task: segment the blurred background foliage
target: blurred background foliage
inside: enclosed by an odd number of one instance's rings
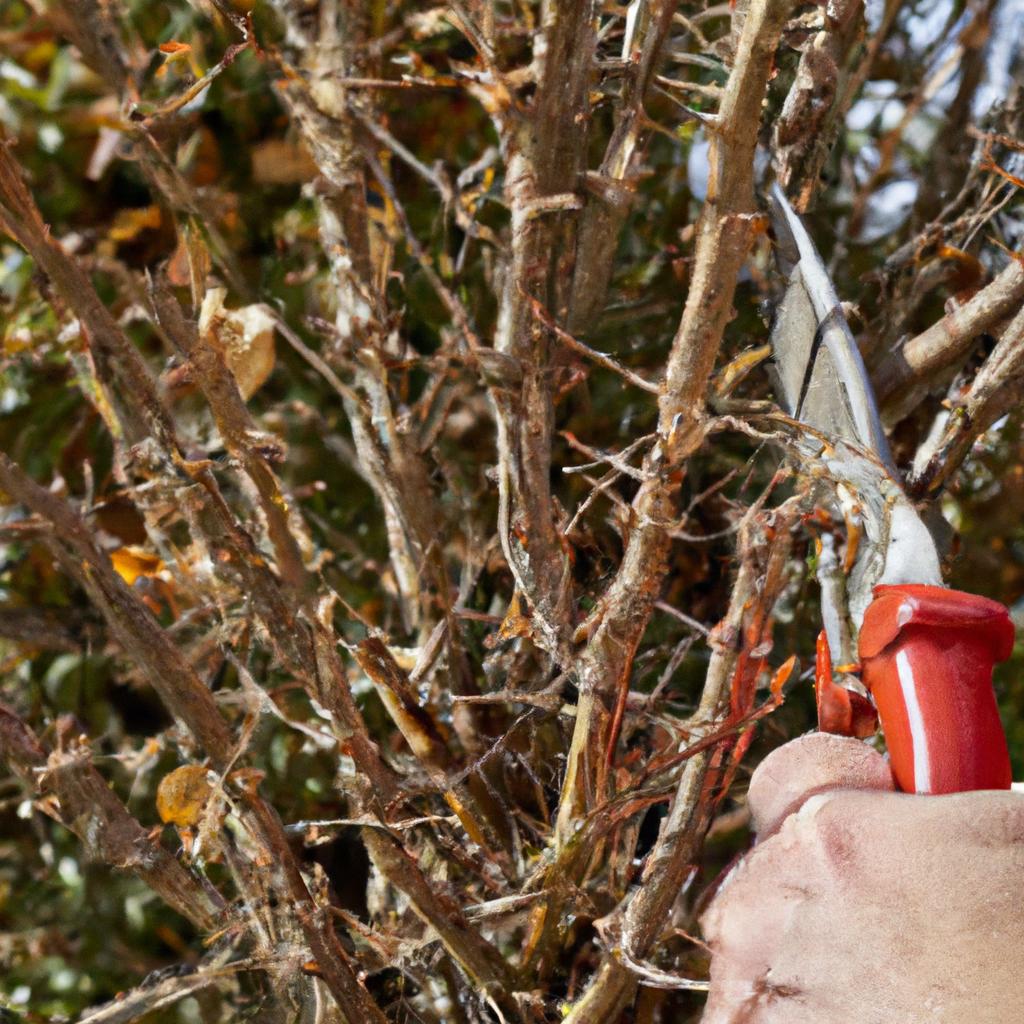
[[[808,221],[868,352],[876,355],[934,322],[956,296],[990,279],[1024,244],[1021,148],[997,147],[993,156],[1008,176],[983,170],[980,144],[967,126],[1020,138],[1019,45],[1024,35],[1024,6],[1017,0],[965,4],[959,0],[896,1],[897,12],[825,169]],[[118,570],[180,641],[226,708],[239,691],[238,670],[221,652],[228,641],[281,711],[259,720],[248,758],[265,773],[264,790],[286,824],[345,818],[333,784],[336,757],[288,722],[317,723],[317,709],[247,629],[244,602],[219,610],[189,605],[122,490],[78,335],[27,255],[11,240],[0,236],[0,445],[36,479],[84,503]],[[87,264],[98,290],[169,390],[177,364],[139,308],[141,274],[182,264],[182,227],[117,137],[123,109],[37,0],[0,3],[0,118],[52,234]],[[266,303],[312,349],[330,348],[331,283],[314,213],[317,169],[280,100],[279,70],[250,47],[175,115],[152,129],[233,257],[236,281],[224,280],[227,308]],[[86,860],[76,839],[41,813],[12,777],[0,779],[0,1005],[19,1019],[69,1018],[158,972],[197,961],[203,940],[135,879]],[[160,829],[172,850],[180,841],[156,812],[156,786],[182,759],[181,738],[144,680],[106,639],[98,615],[32,536],[20,538],[11,518],[0,549],[0,595],[6,624],[0,644],[0,697],[43,733],[60,713],[75,715],[104,774],[144,827]],[[705,190],[707,140],[692,112],[713,108],[713,90],[728,76],[724,62],[690,38],[664,56],[663,78],[647,98],[650,137],[631,212],[621,238],[608,306],[586,341],[653,380],[661,370],[687,290],[695,221]],[[346,604],[344,635],[352,643],[376,626],[400,647],[413,639],[402,621],[380,507],[355,462],[349,419],[322,377],[278,334],[272,371],[248,402],[261,427],[282,440],[288,453],[277,469],[305,519],[318,572]],[[485,110],[452,72],[473,53],[439,6],[371,0],[383,78],[416,84],[376,91],[382,124],[428,167],[440,166],[478,223],[500,234],[508,224],[495,131]],[[482,567],[465,605],[465,630],[482,690],[500,689],[511,658],[486,643],[507,612],[512,580],[495,543],[494,426],[470,372],[455,368],[451,409],[434,442],[437,490],[448,522],[465,525],[451,545],[482,545]],[[940,500],[956,532],[949,582],[1007,603],[1024,626],[1024,437],[1017,409],[982,436]],[[718,434],[692,462],[682,493],[684,516],[663,601],[709,629],[722,615],[730,588],[735,523],[774,472],[780,455],[739,434]],[[121,27],[141,81],[135,117],[154,111],[213,67],[236,38],[230,25],[206,2],[127,0]],[[570,358],[562,365],[553,486],[563,508],[577,507],[601,470],[568,474],[560,469],[590,461],[578,446],[619,451],[655,427],[656,404],[615,374]],[[371,217],[395,253],[388,284],[402,356],[389,370],[397,408],[411,414],[430,378],[424,371],[451,327],[447,312],[404,239],[389,197],[372,181],[367,196]],[[814,581],[798,572],[777,617],[774,664],[795,652],[804,671],[781,709],[764,722],[735,794],[706,848],[701,886],[748,840],[741,812],[744,777],[767,749],[814,726],[811,682],[817,603]],[[380,153],[429,263],[471,311],[483,339],[495,330],[494,253],[457,227],[428,183],[382,147]],[[663,714],[682,715],[699,695],[709,650],[686,623],[658,610],[635,662],[632,688],[648,694],[662,681]],[[574,570],[586,605],[618,563],[631,484],[619,482],[614,500],[597,499],[574,540]],[[757,245],[741,282],[719,369],[764,344],[775,290],[767,240]],[[308,846],[346,910],[368,921],[366,859],[350,828],[334,827]],[[624,8],[606,3],[594,93],[593,162],[608,142]],[[992,211],[979,229],[893,263],[961,186]],[[995,680],[1017,778],[1024,778],[1024,656],[1020,647]],[[195,394],[181,393],[174,412],[197,453],[224,460],[208,411]],[[948,391],[943,385],[895,427],[896,456],[907,465]],[[790,85],[801,39],[798,25],[786,34],[767,101],[770,123]],[[372,731],[398,756],[403,746],[372,688],[354,674],[354,687]],[[280,42],[284,29],[272,4],[236,2],[264,47]],[[729,8],[683,4],[713,42],[727,24]],[[770,398],[768,376],[756,365],[733,393],[739,398]],[[201,1000],[184,1000],[152,1020],[211,1020]],[[234,998],[236,1019],[260,1006],[259,984],[245,982]],[[695,1012],[694,995],[665,995],[664,1012]],[[961,378],[968,379],[994,341],[982,337]],[[539,785],[557,791],[560,763],[553,754]],[[683,65],[699,90],[673,88],[674,70]],[[526,4],[496,5],[504,18],[532,16]],[[448,694],[432,691],[421,698],[448,714]],[[881,3],[868,3],[869,32],[884,18]],[[35,610],[43,617],[22,629],[15,616]],[[656,812],[643,827],[648,847],[657,823]],[[369,983],[382,994],[389,979],[379,974]],[[169,546],[188,541],[172,527]]]

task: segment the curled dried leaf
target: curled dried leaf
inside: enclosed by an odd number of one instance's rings
[[[115,570],[128,586],[132,586],[139,577],[150,578],[157,576],[164,569],[164,563],[158,556],[136,546],[124,546],[110,553],[111,562]]]
[[[162,821],[182,827],[192,827],[198,823],[212,791],[208,778],[208,769],[203,765],[184,765],[172,771],[162,779],[158,787],[156,802],[158,813]]]
[[[274,339],[275,319],[265,306],[258,304],[249,305],[236,310],[229,310],[223,305],[227,290],[213,287],[206,292],[200,312],[199,329],[202,336],[218,345],[224,353],[225,360],[235,379],[243,398],[247,401],[267,381],[275,366],[275,346]]]

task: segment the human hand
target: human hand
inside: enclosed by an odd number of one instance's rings
[[[701,921],[713,953],[710,996],[701,1024],[1006,1024],[1020,1020],[1024,998],[1024,794],[993,790],[926,797],[894,792],[889,767],[881,755],[857,740],[820,733],[800,738],[773,752],[754,772],[748,798],[759,842],[729,875]]]

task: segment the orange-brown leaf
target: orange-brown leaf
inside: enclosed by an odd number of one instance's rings
[[[116,549],[109,555],[114,569],[128,585],[132,586],[139,577],[151,578],[156,576],[164,569],[164,564],[158,556],[135,546],[127,546]]]
[[[770,685],[770,691],[774,697],[779,697],[785,684],[791,676],[797,661],[796,655],[791,655],[775,672],[772,677]]]
[[[164,777],[158,786],[156,802],[158,813],[162,821],[182,827],[196,826],[212,790],[207,778],[208,769],[201,765],[185,765],[174,770]]]

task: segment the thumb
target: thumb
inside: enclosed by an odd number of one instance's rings
[[[755,830],[761,838],[773,831],[790,814],[796,811],[810,796],[830,789],[850,789],[891,791],[895,788],[888,762],[875,750],[858,739],[817,732],[800,737],[776,749],[755,769],[749,786],[748,801]]]

